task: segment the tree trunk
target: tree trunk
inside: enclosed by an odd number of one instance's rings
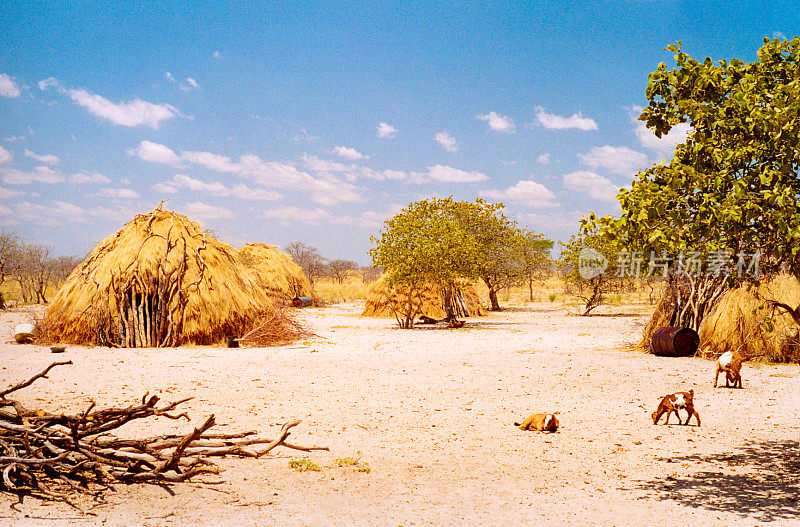
[[[484,276],[482,279],[486,285],[489,291],[490,309],[492,311],[500,311],[501,309],[498,302],[497,295],[497,286],[493,284],[489,278]]]
[[[489,297],[491,305],[490,311],[500,311],[501,309],[499,305],[497,295],[497,291],[493,289],[489,289]]]
[[[529,302],[533,302],[533,280],[531,279],[528,280],[529,286]]]
[[[444,289],[444,306],[445,315],[447,320],[451,320],[456,318],[453,309],[453,300],[454,288],[452,284],[448,284]]]

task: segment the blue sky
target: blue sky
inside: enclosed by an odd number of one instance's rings
[[[384,220],[412,201],[437,196],[504,201],[508,217],[557,241],[577,232],[578,218],[589,211],[618,213],[614,194],[640,170],[668,156],[686,128],[658,141],[634,119],[645,102],[646,76],[662,61],[675,64],[664,46],[683,40],[685,51],[697,58],[753,60],[763,37],[790,38],[800,33],[800,2],[614,1],[610,2],[353,2],[247,3],[194,5],[165,1],[121,7],[118,2],[4,2],[0,9],[0,229],[17,233],[27,242],[52,246],[55,253],[81,255],[133,217],[168,199],[165,207],[189,215],[232,245],[259,242],[283,246],[298,240],[318,248],[324,256],[369,263],[370,234],[378,234]]]

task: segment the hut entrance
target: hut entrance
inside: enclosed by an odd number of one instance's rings
[[[140,293],[131,288],[124,293],[120,307],[120,345],[131,348],[136,347],[156,347],[161,345],[164,335],[161,334],[169,327],[165,311],[166,303],[161,303],[158,295],[151,293]]]

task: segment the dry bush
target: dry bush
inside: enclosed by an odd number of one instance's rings
[[[238,340],[248,346],[257,347],[276,346],[288,344],[304,338],[316,336],[312,331],[292,316],[292,312],[287,308],[276,308],[274,311],[266,314],[255,321],[252,329]]]

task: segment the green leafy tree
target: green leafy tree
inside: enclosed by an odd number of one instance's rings
[[[629,190],[623,189],[618,196],[623,211],[620,218],[587,218],[586,226],[603,224],[606,234],[623,238],[627,248],[653,254],[669,251],[672,255],[694,253],[694,258],[706,261],[711,257],[725,261],[725,268],[712,273],[706,268],[699,277],[690,273],[671,273],[669,293],[672,299],[665,318],[673,324],[696,328],[725,288],[754,277],[746,272],[756,259],[760,271],[769,273],[785,270],[800,277],[800,179],[798,175],[800,163],[800,37],[791,40],[765,39],[754,62],[746,63],[739,59],[699,62],[683,52],[681,43],[666,48],[674,54],[676,68],[668,69],[663,63],[650,75],[646,91],[649,102],[640,117],[659,138],[680,123],[688,123],[691,130],[684,143],[677,146],[672,160],[641,172]],[[800,322],[798,308],[787,306],[787,310]]]
[[[504,205],[500,203],[492,204],[480,199],[475,202],[456,202],[456,213],[459,221],[468,234],[472,235],[477,243],[477,252],[476,256],[477,276],[484,282],[488,289],[490,309],[494,311],[500,310],[497,294],[500,290],[523,282],[526,270],[525,263],[527,244],[525,233],[503,214]]]
[[[545,238],[542,234],[531,232],[533,231],[523,230],[520,235],[522,266],[522,275],[524,283],[528,284],[529,292],[529,301],[533,302],[533,286],[534,282],[545,280],[553,270],[554,263],[551,257],[551,252],[553,245],[553,241]]]
[[[619,246],[613,238],[606,236],[604,232],[599,230],[578,235],[573,235],[567,243],[559,242],[562,249],[560,258],[564,276],[565,283],[571,291],[583,304],[582,316],[588,315],[603,302],[609,293],[620,289],[622,283],[631,278],[623,276],[618,268],[619,254]],[[585,261],[587,257],[591,260],[602,258],[605,260],[604,265],[596,265],[597,269],[603,271],[593,276],[585,276],[581,270],[589,267]]]
[[[408,292],[409,303],[401,321],[401,327],[413,328],[415,314],[412,304],[415,290],[425,283],[434,283],[444,290],[444,305],[447,316],[452,317],[452,298],[458,279],[477,279],[479,246],[478,239],[463,226],[463,213],[458,202],[449,197],[445,199],[432,199],[415,202],[385,222],[385,228],[378,237],[372,236],[371,241],[377,245],[369,251],[376,266],[381,266],[387,271],[387,286],[392,287],[398,286]]]

